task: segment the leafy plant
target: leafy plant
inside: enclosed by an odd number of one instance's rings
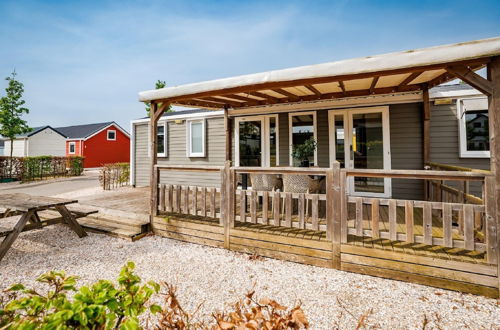
[[[165,81],[157,80],[157,82],[155,84],[155,89],[159,89],[164,88],[166,87],[166,83]],[[150,117],[151,105],[151,103],[150,102],[146,102],[145,105],[146,112],[148,117]],[[165,110],[165,112],[172,112],[171,106],[169,105]],[[161,103],[157,105],[161,107]]]
[[[129,261],[122,269],[117,280],[118,286],[107,280],[101,280],[90,286],[83,286],[77,291],[75,286],[78,277],[72,276],[67,276],[63,271],[59,272],[51,271],[40,276],[37,281],[48,285],[49,289],[45,295],[33,289],[27,289],[21,284],[15,284],[7,290],[8,299],[0,300],[0,329],[65,329],[69,328],[86,329],[111,329],[115,328],[128,329],[140,329],[138,317],[148,310],[147,304],[152,296],[160,290],[160,285],[152,281],[141,285],[141,278],[134,273],[135,264]],[[160,307],[152,304],[148,309],[153,312],[159,311]],[[67,297],[70,292],[76,292],[72,298]]]
[[[292,153],[292,158],[297,161],[300,162],[308,160],[310,157],[314,156],[314,153],[316,149],[317,145],[316,141],[311,137],[302,144],[294,145],[293,144]]]

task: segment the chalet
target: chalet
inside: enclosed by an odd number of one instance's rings
[[[150,224],[156,234],[176,239],[324,267],[396,279],[495,297],[499,297],[500,233],[500,143],[496,140],[500,133],[500,38],[481,40],[253,74],[140,92],[139,101],[151,103],[151,118],[132,122],[132,182],[137,185],[150,185]],[[164,114],[169,105],[205,109]],[[472,86],[439,86],[458,78]],[[486,79],[475,72],[486,67]]]
[[[99,123],[61,127],[55,128],[67,137],[65,144],[65,156],[81,156],[85,157],[84,164],[84,168],[95,168],[100,167],[104,164],[120,162],[129,162],[130,158],[130,136],[124,129],[114,122]]]
[[[66,137],[60,132],[50,126],[34,127],[29,133],[19,135],[13,140],[12,155],[17,157],[38,156],[65,156],[65,143]],[[11,150],[11,141],[3,137],[4,145],[3,155],[10,156]]]

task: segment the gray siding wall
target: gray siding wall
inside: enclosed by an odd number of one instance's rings
[[[391,152],[391,163],[393,169],[423,169],[422,103],[417,103],[389,105]],[[458,121],[456,115],[456,104],[448,105],[431,106],[431,161],[461,166],[484,169],[489,169],[489,159],[479,158],[459,158],[459,148]],[[224,118],[206,118],[207,137],[206,141],[207,155],[203,158],[191,158],[186,156],[186,122],[179,124],[168,122],[168,157],[159,158],[158,164],[165,164],[186,165],[190,164],[201,165],[223,165],[225,157],[224,145],[225,141]],[[135,135],[135,180],[137,186],[145,186],[149,185],[148,128],[148,124],[136,124]],[[193,173],[169,172],[162,172],[161,182],[176,184],[195,184],[209,186],[218,186],[220,182],[219,173],[197,173],[193,179]],[[321,110],[317,112],[318,146],[318,165],[322,167],[329,167],[328,110]],[[421,180],[410,180],[392,179],[392,197],[403,199],[423,199],[423,185]],[[280,166],[289,166],[289,146],[288,113],[280,113],[278,118],[279,124]],[[472,185],[471,190],[475,193],[479,193],[481,188]],[[233,161],[235,156],[233,135],[232,149]]]
[[[206,157],[188,157],[186,150],[186,131],[187,123],[185,120],[181,125],[174,122],[167,122],[167,157],[158,157],[158,165],[202,165],[223,166],[225,158],[225,138],[224,119],[220,117],[206,119]],[[148,150],[149,140],[148,136],[149,132],[148,123],[135,125],[135,155],[136,159],[135,180],[137,186],[149,186],[150,158],[148,155]],[[215,172],[205,173],[196,173],[193,179],[193,172],[169,171],[161,171],[160,180],[161,183],[172,184],[207,186],[220,186],[220,174]]]
[[[392,169],[423,169],[423,148],[422,103],[412,103],[410,104],[402,104],[390,105],[389,110],[390,133],[391,155],[391,165]],[[392,179],[392,194],[393,198],[402,199],[423,199],[423,184],[422,180],[414,180]]]
[[[458,121],[456,113],[457,108],[455,99],[452,105],[432,105],[431,110],[431,152],[430,159],[434,162],[466,167],[489,170],[490,168],[490,158],[460,158],[459,139],[459,130]]]
[[[457,110],[456,99],[451,105],[431,105],[431,143],[430,158],[432,162],[472,168],[490,170],[490,158],[460,158],[459,133],[459,122],[456,114]],[[480,184],[475,182],[470,182],[470,192],[480,197],[482,193],[482,188]],[[446,183],[452,185],[452,182]]]

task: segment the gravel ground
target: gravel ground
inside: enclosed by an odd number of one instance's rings
[[[187,311],[194,311],[201,301],[205,302],[196,316],[208,318],[213,311],[220,310],[241,298],[246,291],[255,287],[257,297],[270,297],[290,308],[300,300],[313,329],[331,329],[337,327],[344,329],[355,329],[358,318],[372,309],[367,324],[374,328],[422,328],[424,317],[429,321],[428,328],[455,329],[459,328],[480,329],[500,329],[499,306],[497,300],[423,286],[362,275],[269,259],[251,260],[248,255],[153,236],[147,237],[133,243],[116,238],[90,233],[88,237],[80,239],[64,225],[55,225],[42,230],[22,233],[0,265],[0,289],[7,288],[11,283],[20,282],[38,287],[34,280],[38,275],[49,270],[65,270],[69,274],[81,276],[80,284],[87,284],[100,279],[115,279],[120,269],[127,260],[136,262],[138,274],[145,280],[165,281],[176,285],[181,303]]]

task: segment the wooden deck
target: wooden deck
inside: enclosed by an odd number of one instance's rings
[[[414,243],[396,242],[385,239],[362,238],[349,235],[347,244],[341,244],[341,270],[350,271],[375,276],[411,282],[448,289],[494,297],[498,297],[496,265],[487,264],[483,255],[464,250],[447,248]],[[332,268],[332,242],[326,239],[326,232],[307,229],[289,228],[270,225],[236,222],[226,235],[218,219],[171,213],[167,215],[155,217],[153,223],[153,230],[158,235],[178,240],[221,248],[225,248],[238,252],[246,253],[322,267]]]

